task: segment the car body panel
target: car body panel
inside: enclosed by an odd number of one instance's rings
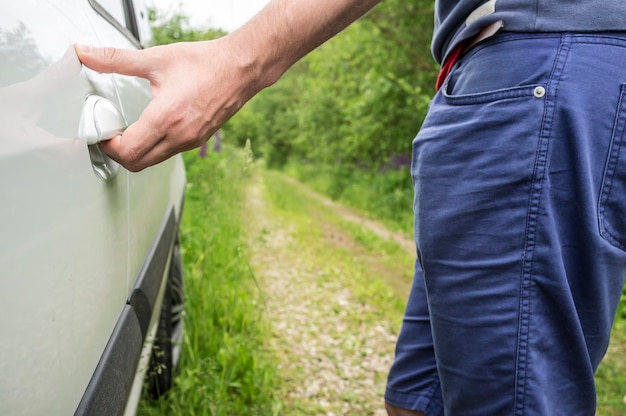
[[[172,208],[178,223],[185,179],[184,168],[179,157],[136,175],[121,168],[110,180],[104,181],[95,174],[87,145],[77,134],[86,95],[97,94],[118,106],[128,123],[134,123],[151,97],[145,80],[94,72],[81,66],[72,48],[74,42],[129,48],[138,46],[125,34],[116,29],[85,0],[23,0],[0,4],[0,196],[0,411],[2,415],[72,414],[80,403],[117,325],[128,312],[128,301],[148,255],[158,237],[159,228]],[[159,291],[151,322],[155,320],[162,295]]]

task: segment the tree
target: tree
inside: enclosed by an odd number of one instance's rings
[[[189,23],[189,17],[178,11],[170,15],[164,14],[153,8],[148,9],[150,22],[152,26],[155,45],[161,45],[186,41],[210,40],[224,36],[227,32],[218,28],[208,28],[204,29],[191,27]]]
[[[431,56],[429,45],[433,27],[432,2],[423,0],[387,0],[359,21],[306,57],[303,62],[293,68],[274,86],[262,92],[242,115],[235,116],[227,128],[241,143],[254,133],[260,137],[252,137],[258,144],[270,165],[280,165],[290,161],[322,163],[331,166],[341,165],[341,170],[366,170],[373,171],[390,164],[390,160],[410,153],[410,141],[419,128],[434,89],[437,67]],[[248,130],[243,132],[238,125],[245,122]],[[249,125],[253,119],[258,123],[256,129]],[[257,112],[258,117],[252,116],[251,111]]]

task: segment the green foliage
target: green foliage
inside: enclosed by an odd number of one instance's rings
[[[259,154],[263,155],[267,166],[281,166],[285,164],[293,149],[294,131],[297,131],[296,108],[292,104],[298,100],[299,91],[298,84],[298,74],[304,71],[306,67],[302,62],[294,66],[288,76],[275,85],[255,97],[235,115],[234,120],[228,123],[224,128],[226,138],[241,147],[249,137],[253,139]]]
[[[614,416],[626,414],[626,376],[626,359],[626,334],[624,325],[626,318],[623,314],[618,320],[613,329],[611,342],[609,349],[598,370],[595,377],[598,404],[596,416]]]
[[[287,162],[338,165],[347,170],[371,172],[388,163],[390,156],[410,154],[410,144],[424,117],[433,88],[437,68],[430,55],[429,41],[432,30],[432,2],[411,0],[407,1],[390,0],[384,2],[367,16],[309,55],[292,69],[275,85],[262,92],[225,126],[228,136],[239,143],[251,136],[260,145],[261,153],[270,167],[283,167]]]
[[[425,116],[430,98],[434,91],[434,84],[438,68],[431,56],[430,41],[433,28],[433,3],[425,0],[387,0],[343,32],[310,54],[292,68],[273,86],[262,92],[243,108],[224,128],[226,137],[242,146],[246,138],[254,139],[260,154],[269,168],[282,168],[286,166],[300,178],[333,197],[360,209],[402,225],[410,224],[412,191],[407,160],[411,153],[411,142]]]
[[[209,40],[221,37],[226,34],[225,30],[212,28],[204,29],[192,28],[189,23],[189,17],[180,12],[175,12],[171,15],[165,14],[153,8],[149,10],[149,17],[153,31],[153,40],[156,45],[161,45],[179,42]]]
[[[165,400],[141,403],[140,415],[188,414],[217,416],[222,415],[272,415],[277,402],[274,397],[277,381],[274,359],[264,348],[269,331],[263,319],[263,301],[246,259],[244,238],[241,225],[244,183],[248,161],[246,153],[225,148],[221,154],[210,152],[205,159],[199,159],[195,151],[185,154],[188,182],[180,239],[185,271],[186,318],[179,375],[175,379],[175,386]]]

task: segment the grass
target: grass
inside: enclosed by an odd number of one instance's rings
[[[307,194],[303,188],[285,180],[283,175],[270,171],[264,174],[268,200],[272,201],[276,215],[289,218],[299,224],[297,240],[312,252],[311,257],[315,263],[327,265],[331,269],[343,269],[348,277],[342,281],[359,301],[370,305],[377,311],[378,315],[383,314],[392,321],[399,324],[412,278],[413,259],[392,242],[385,240],[363,227],[345,220],[330,208]],[[399,285],[403,290],[393,291]]]
[[[597,412],[597,416],[621,416],[626,415],[626,320],[621,317],[615,324],[612,333],[612,339],[608,352],[600,366],[596,374],[596,381],[598,401]]]
[[[398,170],[377,171],[373,172],[348,170],[343,169],[339,166],[322,166],[298,164],[290,164],[285,167],[285,172],[316,190],[339,202],[383,223],[388,227],[396,231],[404,231],[411,227],[412,222],[413,190],[410,174],[408,167]]]
[[[262,298],[246,259],[246,250],[241,225],[244,183],[247,167],[245,157],[241,152],[226,149],[220,154],[211,153],[201,160],[194,151],[185,155],[188,183],[180,239],[185,271],[185,285],[186,305],[185,330],[179,373],[172,390],[165,400],[141,402],[138,415],[185,415],[236,416],[273,415],[279,405],[275,397],[276,376],[274,359],[264,348],[267,331],[263,318]]]
[[[317,344],[304,333],[292,334],[289,346],[280,350],[290,365],[282,368],[285,390],[284,415],[314,416],[330,414],[372,415],[383,409],[383,392],[394,345],[387,334],[397,334],[404,308],[407,292],[399,294],[389,282],[397,280],[408,286],[412,277],[413,259],[395,245],[360,227],[346,221],[331,208],[313,196],[301,186],[285,179],[284,175],[270,171],[262,173],[266,199],[269,203],[269,217],[279,219],[289,231],[289,242],[281,253],[282,257],[297,258],[297,271],[308,281],[297,288],[307,291],[307,299],[316,305],[307,317],[307,325],[304,331],[314,333],[314,338],[329,339],[327,343]],[[326,386],[312,396],[294,391],[293,385],[307,389],[318,381]],[[329,367],[335,368],[332,376],[326,372]],[[311,350],[317,351],[312,356],[308,355]],[[367,376],[369,384],[362,382]],[[373,364],[382,361],[386,364]]]

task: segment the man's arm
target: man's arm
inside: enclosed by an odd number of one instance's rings
[[[154,97],[138,121],[130,126],[123,134],[100,144],[104,151],[129,170],[138,171],[162,161],[180,152],[200,146],[251,98],[262,89],[276,82],[288,68],[305,55],[342,30],[377,4],[381,0],[273,0],[245,25],[225,37],[211,41],[172,44],[138,51],[76,46],[77,55],[84,65],[99,72],[124,74],[149,79]]]

